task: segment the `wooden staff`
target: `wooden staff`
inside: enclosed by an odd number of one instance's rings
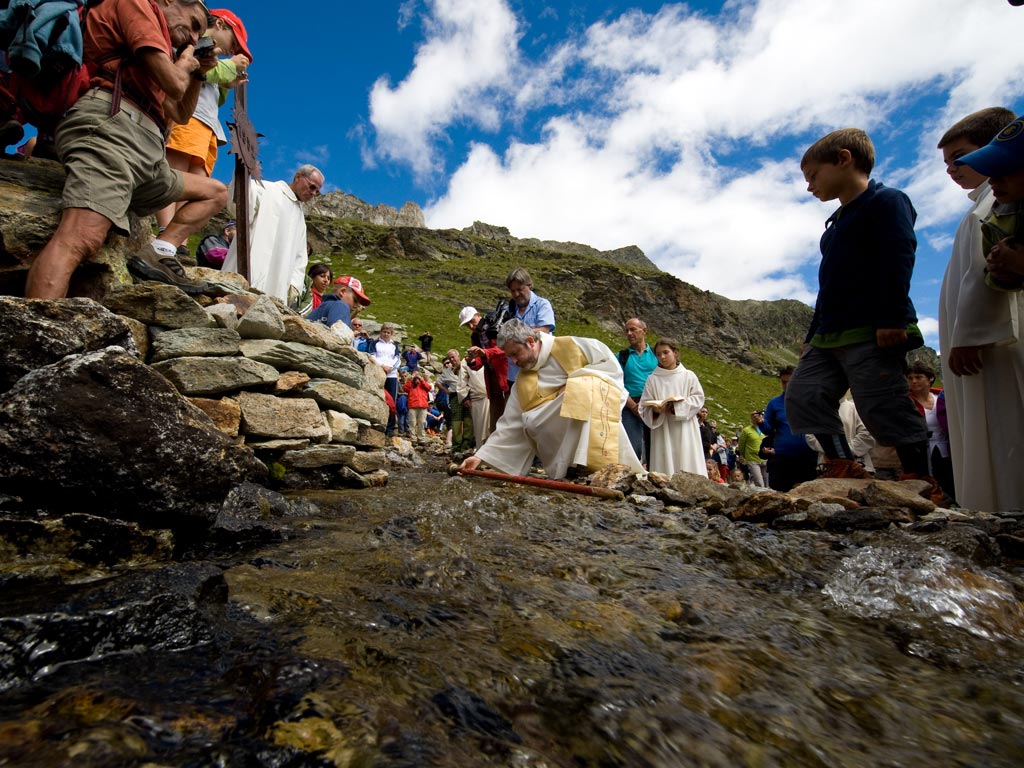
[[[456,465],[452,465],[455,473],[465,476],[478,477],[509,482],[552,490],[560,491],[601,498],[621,501],[625,499],[622,492],[612,489],[580,485],[572,483],[547,479],[512,475],[490,471],[467,469],[459,469]]]

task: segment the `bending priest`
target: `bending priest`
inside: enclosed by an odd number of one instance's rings
[[[476,469],[482,462],[508,474],[527,475],[535,456],[539,457],[548,476],[555,479],[564,478],[570,467],[581,467],[592,471],[609,464],[620,463],[640,472],[642,467],[632,448],[620,419],[626,396],[621,369],[613,352],[604,344],[594,339],[566,336],[556,337],[535,330],[521,321],[513,318],[499,328],[497,343],[520,369],[520,374],[510,394],[504,414],[484,445],[462,463],[460,469]]]

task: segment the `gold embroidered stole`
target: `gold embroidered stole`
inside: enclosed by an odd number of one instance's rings
[[[599,376],[582,376],[568,379],[564,388],[565,395],[560,411],[562,417],[588,422],[589,430],[587,468],[593,470],[605,465],[618,462],[618,447],[620,412],[620,390],[611,383]],[[563,388],[539,388],[537,370],[520,371],[515,384],[522,410],[527,412],[555,399]],[[581,348],[569,337],[555,337],[551,354],[568,375],[585,367],[589,362]]]

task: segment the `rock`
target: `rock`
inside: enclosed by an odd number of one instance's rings
[[[785,494],[772,491],[758,492],[742,500],[736,508],[729,512],[729,517],[736,521],[759,522],[772,522],[777,518],[792,515],[799,511],[793,499]]]
[[[236,437],[239,433],[241,410],[237,400],[230,398],[215,399],[201,398],[189,398],[190,402],[209,416],[211,420],[219,431],[231,437]]]
[[[663,491],[656,495],[664,501],[689,506],[701,506],[713,512],[738,503],[746,496],[743,492],[713,482],[705,475],[700,475],[683,472],[677,472],[670,479],[669,489],[673,490],[678,496],[671,498],[666,498]]]
[[[141,360],[145,360],[149,359],[150,347],[150,331],[149,327],[137,320],[121,315],[116,316],[127,325],[131,333],[133,340],[138,351],[138,355]]]
[[[1024,559],[1024,536],[1007,534],[998,534],[995,538],[997,544],[1003,556],[1016,559]]]
[[[289,371],[281,374],[275,384],[274,391],[274,395],[281,395],[300,392],[311,379],[308,374],[293,371]]]
[[[197,303],[177,287],[153,282],[122,287],[107,294],[102,303],[113,312],[130,317],[147,325],[155,325],[173,329],[194,327],[201,328],[216,327],[216,321]]]
[[[175,385],[179,391],[188,396],[212,395],[239,390],[248,387],[275,384],[280,374],[271,366],[241,357],[206,358],[197,356],[196,358],[176,358],[155,364],[153,368]]]
[[[353,447],[353,453],[345,464],[361,474],[366,474],[384,468],[387,464],[386,456],[384,451],[356,452]]]
[[[169,559],[173,553],[174,540],[170,530],[143,530],[136,524],[87,514],[71,513],[55,519],[31,520],[8,517],[0,518],[0,551],[30,555],[33,560],[56,556],[68,558],[89,566],[135,565]]]
[[[795,499],[803,499],[809,502],[821,502],[841,505],[849,509],[858,508],[860,504],[849,497],[851,489],[862,489],[876,481],[865,479],[861,480],[849,479],[830,479],[826,478],[801,483],[787,493]]]
[[[627,496],[627,501],[633,504],[640,506],[656,507],[663,506],[663,502],[659,501],[656,497],[648,495],[634,493]]]
[[[279,339],[285,334],[285,326],[281,315],[272,299],[268,296],[260,296],[244,313],[239,320],[237,331],[243,339]]]
[[[957,523],[953,523],[936,532],[921,534],[919,538],[928,543],[948,550],[983,567],[993,566],[1000,561],[1000,550],[995,540],[983,531],[972,525]]]
[[[214,319],[218,327],[236,331],[239,323],[239,319],[235,308],[232,304],[216,303],[203,309]]]
[[[347,349],[351,349],[351,343],[347,344],[323,324],[318,322],[310,322],[296,316],[288,316],[284,318],[285,332],[281,340],[291,342],[303,344],[341,354]]]
[[[412,442],[405,438],[395,435],[390,439],[393,452],[397,455],[404,458],[410,458],[416,455],[416,452]]]
[[[389,479],[389,473],[383,469],[364,474],[359,473],[349,467],[342,467],[338,473],[338,477],[340,484],[346,487],[363,489],[386,486]]]
[[[332,444],[330,445],[319,445],[300,450],[293,450],[285,452],[278,461],[287,469],[301,469],[320,468],[330,466],[350,465],[356,450],[354,446]]]
[[[234,356],[239,353],[240,336],[235,331],[222,328],[185,328],[165,331],[156,334],[152,344],[152,363],[174,358],[189,357],[225,357]]]
[[[589,486],[617,490],[625,494],[629,492],[633,484],[634,474],[630,468],[621,464],[609,464],[592,473],[588,478]]]
[[[635,475],[632,487],[632,492],[636,494],[648,495],[652,495],[660,488],[650,480],[649,476],[641,475]]]
[[[239,317],[251,308],[259,297],[257,294],[249,293],[231,293],[218,298],[216,303],[221,303],[235,307],[236,317]],[[235,277],[237,273],[227,273]],[[240,275],[236,276],[241,279]]]
[[[648,472],[647,477],[648,481],[656,488],[668,488],[672,479],[669,476],[662,473],[654,472]]]
[[[357,421],[358,427],[358,435],[354,443],[357,447],[378,448],[384,448],[387,444],[387,439],[383,428],[376,428],[364,421]],[[378,423],[379,424],[386,424],[386,420]]]
[[[124,320],[90,299],[77,298],[51,301],[22,299],[0,296],[0,347],[3,351],[0,361],[0,391],[7,391],[19,379],[30,371],[56,362],[67,355],[99,350],[111,346],[120,346],[130,353],[139,354],[130,326]]]
[[[70,357],[27,374],[0,401],[0,492],[21,496],[49,508],[65,509],[69,497],[104,515],[162,528],[208,523],[230,488],[246,480],[260,480],[266,469],[249,450],[237,446],[217,429],[203,412],[189,403],[163,378],[122,349],[113,348]]]
[[[371,392],[355,388],[338,381],[325,379],[312,379],[302,393],[302,397],[311,398],[324,409],[340,411],[354,418],[364,419],[374,424],[386,424],[388,417],[388,409],[383,398],[383,387],[379,391]]]
[[[874,530],[888,527],[892,521],[885,510],[877,508],[857,508],[853,509],[845,509],[825,514],[816,515],[814,519],[819,528],[829,531]]]
[[[324,378],[339,382],[358,390],[363,384],[363,369],[358,360],[356,351],[349,348],[351,355],[331,352],[327,350],[300,344],[267,339],[243,340],[240,346],[242,354],[246,357],[275,367],[280,371],[300,371],[317,378]]]
[[[890,481],[873,481],[863,488],[851,489],[849,496],[865,506],[882,507],[905,507],[919,515],[925,515],[935,510],[935,504],[920,495],[921,491],[930,491],[931,485],[926,481],[913,480],[904,482]]]
[[[213,532],[220,534],[224,542],[235,547],[242,538],[248,541],[258,540],[263,541],[279,538],[278,529],[280,519],[313,515],[319,511],[316,505],[305,499],[290,500],[279,493],[253,483],[243,483],[231,490],[224,502],[214,522]]]
[[[356,420],[346,414],[333,410],[326,410],[324,414],[332,434],[332,442],[352,444],[357,443],[359,439],[360,425]],[[381,445],[375,447],[383,447],[383,440],[382,438]],[[383,438],[383,433],[380,433]]]
[[[246,445],[255,451],[274,452],[301,450],[308,447],[311,443],[311,439],[298,438],[293,439],[285,439],[261,441],[257,440],[246,440]]]
[[[238,396],[242,412],[242,428],[245,434],[276,438],[309,438],[314,440],[329,436],[328,428],[315,403],[309,400],[294,398],[283,398],[247,392],[243,392]]]

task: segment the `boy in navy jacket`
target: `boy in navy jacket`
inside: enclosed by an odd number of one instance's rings
[[[814,434],[826,453],[826,477],[869,477],[849,447],[838,412],[839,402],[849,387],[864,424],[880,443],[896,447],[906,477],[928,477],[926,424],[907,395],[905,354],[923,343],[909,291],[916,251],[915,211],[907,195],[870,179],[875,152],[867,133],[853,128],[836,131],[815,142],[805,153],[800,164],[810,192],[821,201],[839,200],[840,206],[827,220],[820,244],[819,291],[803,354],[787,390],[786,412],[793,434]]]

